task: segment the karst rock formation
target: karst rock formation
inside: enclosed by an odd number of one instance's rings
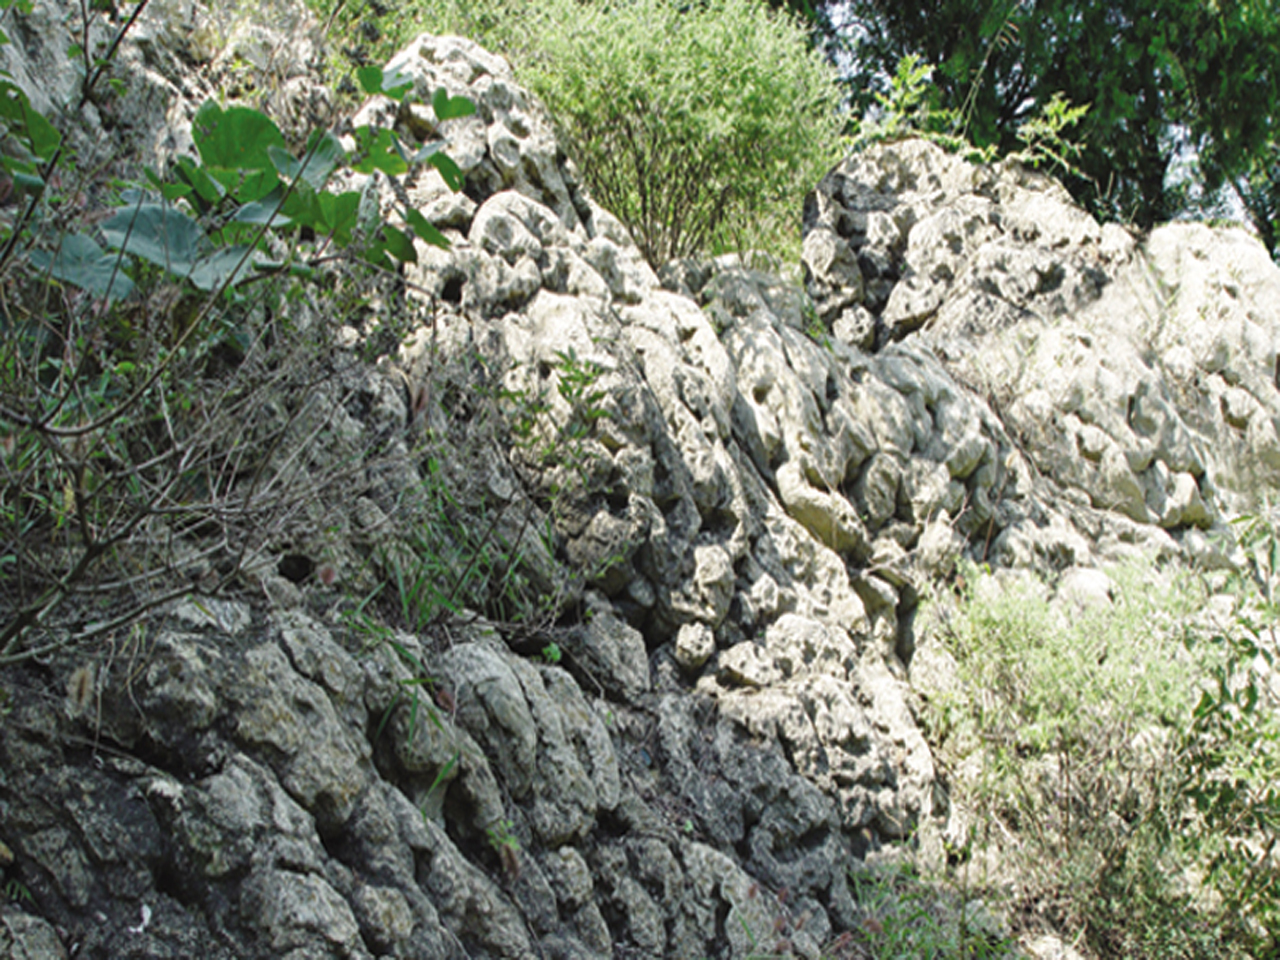
[[[373,645],[336,614],[336,597],[322,584],[178,605],[149,619],[149,640],[127,660],[105,648],[26,667],[5,679],[13,709],[0,722],[0,834],[34,899],[0,907],[0,952],[17,957],[478,958],[742,957],[780,941],[805,958],[863,919],[849,871],[897,840],[939,858],[950,817],[947,786],[919,729],[911,680],[920,596],[964,555],[984,563],[1062,572],[1140,553],[1223,565],[1213,530],[1252,505],[1280,479],[1280,271],[1245,231],[1172,223],[1141,237],[1091,219],[1054,180],[1014,164],[977,166],[920,139],[879,144],[840,163],[814,189],[804,209],[803,276],[783,277],[737,257],[649,269],[620,223],[590,199],[543,109],[500,58],[461,38],[420,36],[393,63],[429,100],[437,87],[475,101],[477,115],[436,125],[429,113],[375,97],[360,112],[413,142],[439,135],[468,180],[456,195],[431,167],[401,184],[411,202],[454,240],[450,250],[422,247],[399,295],[421,324],[377,365],[348,358],[335,390],[335,458],[373,446],[405,453],[350,482],[337,524],[289,547],[337,558],[346,582],[377,576],[371,541],[394,553],[407,492],[421,488],[429,466],[412,452],[426,434],[450,438],[441,469],[523,549],[529,588],[555,600],[557,659],[543,654],[544,638],[471,614]],[[145,16],[119,56],[125,92],[113,116],[82,116],[85,149],[110,140],[163,158],[190,147],[183,126],[210,88],[192,63],[200,10],[174,2]],[[12,72],[52,104],[58,44],[32,40],[59,23],[58,5],[39,3],[6,52]],[[266,104],[285,130],[336,121],[331,101],[306,79],[315,54],[302,51]],[[493,396],[544,399],[534,437],[574,437],[571,456],[540,456],[480,415]],[[102,678],[93,704],[71,717],[62,700],[70,669],[88,660]],[[590,429],[579,432],[585,399],[560,383],[590,370]],[[439,691],[429,709],[412,696],[417,664]],[[330,316],[339,355],[359,336],[345,316]]]

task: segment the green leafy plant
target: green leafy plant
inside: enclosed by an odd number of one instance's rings
[[[332,353],[323,324],[294,322],[308,310],[308,281],[322,275],[331,281],[415,258],[414,240],[443,244],[445,239],[412,208],[399,210],[399,225],[380,218],[374,185],[340,195],[322,189],[339,165],[394,178],[420,162],[435,166],[448,182],[460,187],[460,172],[434,143],[412,151],[387,130],[357,130],[358,152],[348,158],[334,136],[317,132],[299,157],[289,153],[275,124],[254,110],[208,102],[197,113],[192,132],[199,157],[180,159],[169,177],[148,170],[145,184],[117,187],[115,207],[67,212],[61,185],[74,166],[56,132],[12,85],[0,91],[0,114],[16,147],[0,165],[26,199],[19,217],[4,229],[0,262],[15,290],[0,335],[0,546],[0,663],[12,662],[117,629],[150,608],[186,593],[225,589],[245,572],[245,563],[345,474],[341,462],[318,470],[309,453],[331,437],[331,364],[316,361]],[[438,91],[432,100],[441,116],[462,116],[471,105]],[[412,92],[376,73],[364,79],[404,97]],[[80,627],[51,633],[60,608]],[[85,79],[85,97],[101,72],[97,64]],[[31,631],[44,632],[41,643],[23,645]]]
[[[425,477],[404,510],[408,535],[381,559],[394,584],[399,622],[416,633],[425,633],[450,618],[480,612],[502,622],[534,620],[543,611],[523,569],[524,561],[521,544],[533,516],[528,512],[508,515],[511,505],[459,500],[455,485],[444,476],[439,459],[428,457]]]
[[[994,850],[1013,878],[1015,917],[1021,902],[1105,956],[1160,957],[1244,956],[1258,945],[1253,933],[1275,909],[1272,879],[1250,869],[1273,835],[1274,720],[1255,705],[1264,695],[1240,673],[1255,644],[1246,633],[1211,643],[1194,623],[1205,597],[1196,578],[1138,565],[1109,572],[1116,586],[1110,603],[1065,612],[1048,601],[1044,587],[1028,579],[1003,583],[974,567],[961,570],[965,594],[958,607],[939,615],[958,676],[957,687],[930,692],[927,731],[945,768],[965,772],[952,781],[953,800],[974,813],[973,850]],[[1249,757],[1226,750],[1235,734]]]
[[[1272,680],[1280,651],[1276,630],[1279,609],[1276,590],[1280,583],[1280,538],[1267,518],[1253,515],[1237,521],[1240,542],[1248,551],[1254,603],[1236,618],[1234,630],[1212,634],[1206,642],[1189,636],[1188,643],[1206,645],[1211,653],[1212,666],[1189,725],[1182,734],[1180,795],[1192,803],[1202,826],[1190,839],[1195,853],[1207,861],[1207,877],[1241,932],[1258,956],[1275,949],[1280,923],[1280,720],[1276,719],[1280,700]]]
[[[893,140],[908,136],[922,137],[975,162],[988,163],[998,156],[998,145],[977,146],[968,137],[967,127],[972,96],[961,109],[939,107],[934,81],[936,69],[914,53],[900,59],[887,91],[874,94],[879,112],[859,126],[854,140],[855,148],[860,149],[871,143]],[[1006,155],[1035,169],[1043,165],[1062,174],[1087,177],[1076,165],[1084,146],[1068,138],[1068,129],[1076,127],[1088,113],[1089,105],[1075,106],[1059,91],[1050,98],[1018,126],[1016,136],[1019,147]],[[981,82],[981,72],[973,81],[975,85]]]
[[[967,0],[851,0],[841,5],[849,92],[858,113],[872,106],[906,51],[938,65],[932,97],[937,108],[961,108],[963,134],[981,147],[995,146],[1001,154],[1018,150],[1018,129],[1060,93],[1074,103],[1092,105],[1083,125],[1087,143],[1074,164],[1086,177],[1067,177],[1067,186],[1093,213],[1136,220],[1142,227],[1174,217],[1185,196],[1170,173],[1192,149],[1202,161],[1192,173],[1202,191],[1212,197],[1223,183],[1248,177],[1257,157],[1277,142],[1272,118],[1280,98],[1275,65],[1280,62],[1280,23],[1271,4],[1252,2],[1221,4],[1190,0],[1121,0],[1104,4],[1074,0],[1054,0],[1033,4],[1009,0],[977,6]],[[1259,229],[1267,231],[1269,218],[1263,204]]]
[[[1037,169],[1043,164],[1064,173],[1087,179],[1087,175],[1075,165],[1083,150],[1083,145],[1067,139],[1065,133],[1068,127],[1076,127],[1089,111],[1088,105],[1073,106],[1061,92],[1057,92],[1043,104],[1037,113],[1018,127],[1017,137],[1023,148],[1011,155],[1015,159]]]
[[[1010,956],[1012,944],[1008,936],[995,929],[980,901],[967,899],[966,890],[924,880],[907,862],[878,869],[863,869],[850,872],[851,892],[864,919],[849,939],[865,944],[874,957],[895,960],[917,957],[943,958],[1004,958]]]
[[[691,6],[668,0],[632,0],[610,5],[582,5],[570,0],[537,0],[519,25],[527,37],[519,48],[510,49],[524,79],[546,100],[596,200],[625,223],[647,260],[656,267],[675,257],[712,253],[757,241],[778,251],[798,244],[798,234],[785,232],[806,192],[836,159],[840,124],[832,69],[809,46],[805,30],[786,16],[752,0],[711,0]],[[776,236],[757,236],[755,225],[763,221]]]
[[[609,411],[603,404],[608,392],[595,388],[605,369],[595,361],[579,359],[573,347],[556,353],[557,392],[570,408],[569,420],[558,430],[554,446],[544,452],[544,460],[557,456],[577,469],[583,469],[586,455],[585,441],[592,436],[598,422],[611,416]]]
[[[900,60],[886,92],[877,92],[875,98],[878,109],[872,116],[855,125],[854,148],[861,149],[872,143],[891,141],[907,137],[922,137],[938,144],[951,152],[958,152],[978,162],[988,162],[995,156],[993,151],[976,149],[957,129],[960,125],[959,114],[955,110],[939,108],[935,103],[933,81],[935,68],[915,54],[909,54]]]
[[[497,853],[505,876],[512,881],[518,880],[521,872],[519,855],[522,849],[519,840],[513,832],[512,821],[504,819],[496,822],[486,829],[486,834],[489,845]]]

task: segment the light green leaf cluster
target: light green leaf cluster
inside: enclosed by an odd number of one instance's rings
[[[716,0],[690,5],[668,0],[626,0],[604,6],[570,0],[531,0],[478,40],[499,46],[516,62],[519,75],[548,104],[595,199],[627,225],[648,261],[656,266],[678,256],[714,253],[755,242],[777,253],[799,249],[798,214],[805,194],[839,157],[842,120],[834,70],[810,45],[804,27],[758,0]],[[759,224],[772,233],[765,238],[754,232]]]
[[[562,0],[421,0],[404,17],[378,19],[382,56],[428,24],[433,32],[461,34],[509,58],[520,80],[546,102],[595,200],[625,223],[651,265],[658,266],[675,257],[757,249],[792,260],[800,248],[799,214],[806,194],[841,156],[845,114],[835,68],[811,44],[808,26],[761,0],[707,0],[693,4],[670,0],[624,0],[609,5]],[[343,22],[353,16],[331,0],[310,0],[325,15]]]

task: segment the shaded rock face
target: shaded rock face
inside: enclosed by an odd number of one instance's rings
[[[32,900],[0,912],[0,941],[20,956],[311,958],[743,957],[762,949],[808,957],[861,920],[847,868],[888,842],[908,838],[935,856],[949,811],[905,683],[918,587],[949,572],[958,556],[1064,570],[1134,550],[1206,555],[1201,531],[1245,502],[1273,464],[1277,274],[1247,237],[1185,226],[1163,228],[1143,243],[1092,222],[1051,182],[1015,169],[980,170],[921,142],[889,144],[842,164],[819,185],[806,208],[806,289],[731,259],[664,272],[665,289],[616,220],[584,194],[544,112],[501,60],[464,39],[421,37],[394,60],[424,104],[438,87],[475,100],[478,115],[437,125],[429,110],[374,99],[356,121],[391,124],[408,140],[443,138],[468,180],[454,195],[430,168],[399,186],[454,242],[448,251],[422,246],[406,286],[432,307],[433,320],[394,357],[404,377],[360,372],[362,405],[343,420],[344,456],[357,460],[363,435],[411,448],[415,426],[395,383],[431,382],[443,358],[496,379],[507,396],[540,401],[534,434],[562,445],[555,457],[514,442],[453,466],[492,500],[526,509],[553,548],[528,546],[539,585],[581,616],[553,634],[564,661],[552,664],[518,632],[468,615],[421,637],[401,632],[372,645],[318,601],[288,609],[178,606],[125,644],[5,676],[14,703],[0,737],[0,835]],[[350,528],[385,528],[395,502],[423,479],[409,457],[400,472],[370,471],[353,484]],[[61,695],[77,666],[93,693],[67,707]],[[572,386],[586,371],[593,401]]]

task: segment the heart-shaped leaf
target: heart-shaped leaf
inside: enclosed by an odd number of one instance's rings
[[[123,271],[129,264],[128,258],[116,253],[107,254],[90,238],[81,234],[67,234],[62,237],[58,249],[52,253],[35,249],[29,254],[31,262],[41,270],[46,270],[55,278],[111,300],[117,300],[130,296],[135,286]]]
[[[278,181],[270,153],[270,147],[285,148],[285,139],[274,122],[258,111],[243,107],[232,107],[224,110],[212,100],[207,100],[198,111],[192,125],[192,134],[204,166],[213,177],[244,203],[259,200],[273,189]]]

